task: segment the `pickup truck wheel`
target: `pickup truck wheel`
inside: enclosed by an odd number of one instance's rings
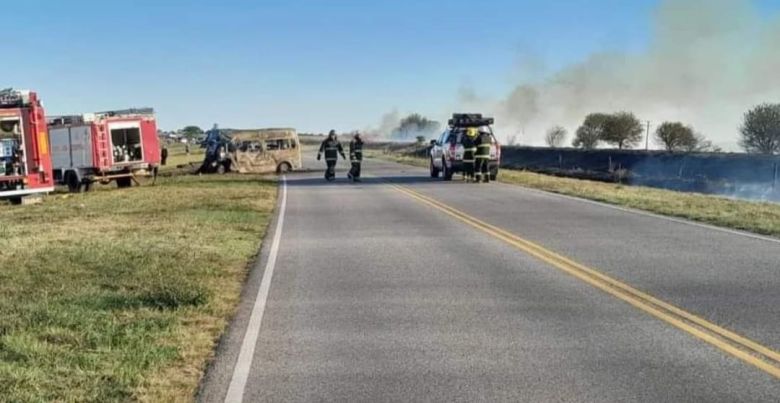
[[[447,167],[446,162],[442,160],[443,170],[443,179],[446,181],[451,181],[453,176],[453,173],[451,169]]]
[[[221,163],[217,164],[216,173],[221,175],[226,173],[227,171],[225,164]]]
[[[497,178],[498,174],[498,170],[493,170],[495,171],[491,171],[489,175],[490,175],[490,179],[491,181],[495,181]]]
[[[429,163],[429,167],[430,173],[431,178],[438,178],[440,173],[440,170],[437,168],[435,166],[432,158],[431,158]]]

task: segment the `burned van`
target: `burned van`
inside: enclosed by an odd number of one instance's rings
[[[299,139],[295,129],[287,128],[270,128],[268,129],[238,130],[229,130],[213,129],[207,133],[206,148],[206,156],[200,172],[224,173],[229,172],[264,174],[267,173],[284,173],[300,169],[302,165],[301,149]]]
[[[232,169],[240,173],[283,173],[300,169],[302,165],[301,149],[297,133],[294,129],[286,128],[270,128],[272,129],[242,130],[233,132],[231,137],[234,148],[232,158],[235,165]]]

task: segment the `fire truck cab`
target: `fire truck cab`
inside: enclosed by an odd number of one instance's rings
[[[0,93],[0,199],[7,199],[17,204],[27,198],[36,197],[54,190],[54,185],[45,114],[42,105],[35,92],[23,90],[4,89]]]

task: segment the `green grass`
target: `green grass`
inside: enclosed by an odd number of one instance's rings
[[[180,143],[173,143],[168,145],[169,155],[165,166],[160,166],[160,173],[171,173],[179,170],[177,167],[181,165],[198,164],[203,162],[205,155],[205,150],[196,144],[190,146],[190,152],[188,155],[185,151],[185,145]]]
[[[501,169],[498,181],[511,184],[632,208],[669,216],[682,218],[728,228],[737,229],[771,236],[780,237],[780,204],[775,203],[746,201],[702,194],[679,192],[661,189],[635,186],[630,186],[593,181],[558,177],[517,170]],[[395,154],[375,152],[372,156],[414,166],[428,167],[427,159]]]
[[[159,178],[156,186],[103,190],[87,194],[51,196],[43,204],[28,206],[0,206],[0,382],[0,401],[190,401],[214,346],[236,306],[249,259],[255,254],[275,205],[276,183],[254,176],[216,176]]]

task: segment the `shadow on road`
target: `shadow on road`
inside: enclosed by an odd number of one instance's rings
[[[297,178],[294,176],[287,176],[287,185],[290,187],[322,187],[342,185],[347,186],[357,185],[361,186],[370,185],[386,185],[389,183],[401,185],[407,185],[423,183],[430,184],[446,184],[460,181],[447,182],[427,176],[402,176],[396,175],[380,176],[364,177],[360,183],[354,183],[348,180],[344,175],[339,175],[334,182],[329,182],[321,177],[313,178],[309,177],[303,178]]]

